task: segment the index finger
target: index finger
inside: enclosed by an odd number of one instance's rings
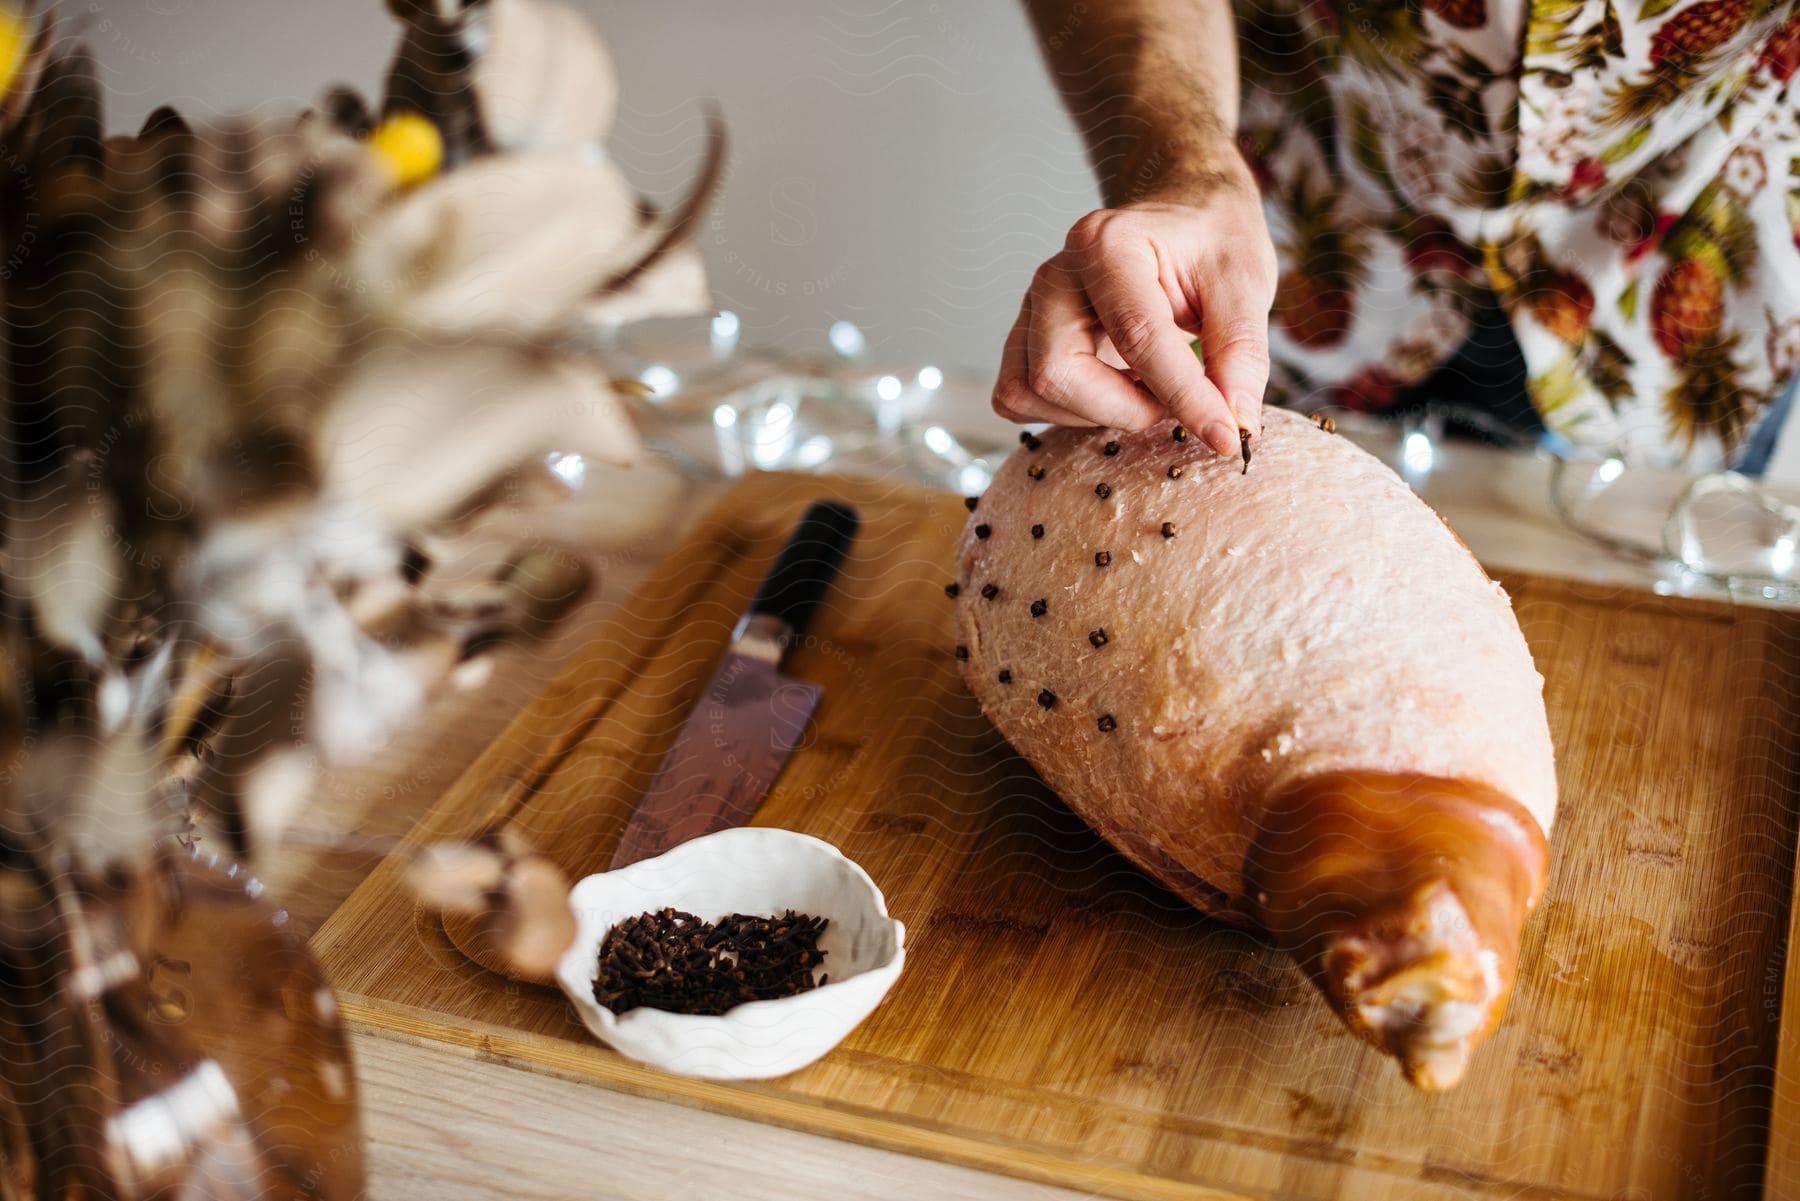
[[[1091,260],[1082,267],[1081,282],[1102,325],[1120,355],[1150,391],[1178,419],[1197,432],[1210,447],[1221,454],[1234,455],[1239,449],[1236,418],[1225,398],[1207,375],[1191,347],[1191,337],[1176,324],[1168,297],[1162,286],[1153,249],[1144,244],[1136,249]]]
[[[1219,305],[1203,314],[1201,338],[1205,372],[1228,402],[1241,428],[1253,435],[1260,435],[1262,404],[1270,373],[1268,341],[1268,312],[1239,295],[1227,292]]]

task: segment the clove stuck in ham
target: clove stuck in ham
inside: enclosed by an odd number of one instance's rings
[[[1544,890],[1557,786],[1542,685],[1508,600],[1446,524],[1385,465],[1328,429],[1290,412],[1268,409],[1250,472],[1166,422],[1141,432],[1059,429],[1026,440],[975,506],[960,545],[955,595],[962,673],[987,716],[1065,802],[1120,850],[1184,898],[1223,919],[1262,928],[1290,953],[1352,1030],[1396,1059],[1413,1084],[1437,1091],[1460,1080],[1476,1047],[1498,1025],[1515,977],[1523,924]]]

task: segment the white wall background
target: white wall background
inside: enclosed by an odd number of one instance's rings
[[[747,340],[799,349],[823,348],[825,327],[843,317],[863,325],[877,358],[990,372],[1032,269],[1058,247],[1070,221],[1099,202],[1072,127],[1060,109],[1017,0],[576,0],[608,37],[622,82],[621,114],[610,145],[644,191],[664,202],[681,195],[703,148],[703,99],[719,102],[732,139],[727,180],[703,239],[718,302],[742,314]],[[395,25],[378,0],[62,0],[58,14],[83,25],[103,70],[114,128],[130,130],[158,103],[173,102],[193,119],[263,105],[293,110],[341,80],[373,94],[393,43]]]

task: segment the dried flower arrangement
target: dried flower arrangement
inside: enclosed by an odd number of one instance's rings
[[[5,321],[0,528],[0,1196],[353,1196],[362,1189],[353,1079],[330,993],[280,914],[225,862],[275,844],[317,771],[376,747],[475,655],[550,627],[581,591],[580,561],[522,537],[475,578],[440,579],[433,549],[488,508],[510,470],[553,449],[627,464],[637,443],[592,346],[595,323],[705,307],[704,282],[686,236],[718,172],[719,138],[691,202],[666,215],[644,205],[597,149],[611,122],[616,86],[602,45],[580,16],[547,0],[388,0],[402,33],[378,108],[341,87],[300,117],[197,128],[163,108],[134,136],[106,136],[94,60],[45,10],[0,8],[0,299]],[[440,904],[501,912],[507,947],[528,969],[554,953],[567,906],[527,847],[444,848],[415,865],[419,885]]]

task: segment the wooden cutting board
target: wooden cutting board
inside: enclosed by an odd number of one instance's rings
[[[748,478],[430,812],[413,837],[457,840],[510,820],[574,878],[599,869],[765,569],[807,502],[826,496],[860,505],[865,529],[836,592],[788,667],[826,689],[814,726],[756,819],[828,838],[869,871],[909,930],[909,965],[884,1006],[823,1062],[782,1080],[737,1087],[674,1078],[629,1062],[590,1040],[559,993],[493,976],[465,960],[403,891],[393,859],[376,870],[317,934],[314,944],[355,1023],[472,1048],[536,1070],[1126,1198],[1727,1198],[1761,1193],[1763,1176],[1800,1183],[1789,1149],[1800,1142],[1800,1108],[1788,1094],[1800,1073],[1800,1018],[1782,1035],[1796,827],[1800,617],[1503,575],[1545,677],[1563,794],[1547,898],[1527,929],[1519,987],[1506,1020],[1458,1090],[1436,1098],[1410,1090],[1392,1064],[1344,1031],[1296,969],[1257,938],[1210,923],[1149,881],[1072,817],[982,719],[953,669],[951,607],[942,590],[965,513],[958,497],[878,483],[767,475]]]

